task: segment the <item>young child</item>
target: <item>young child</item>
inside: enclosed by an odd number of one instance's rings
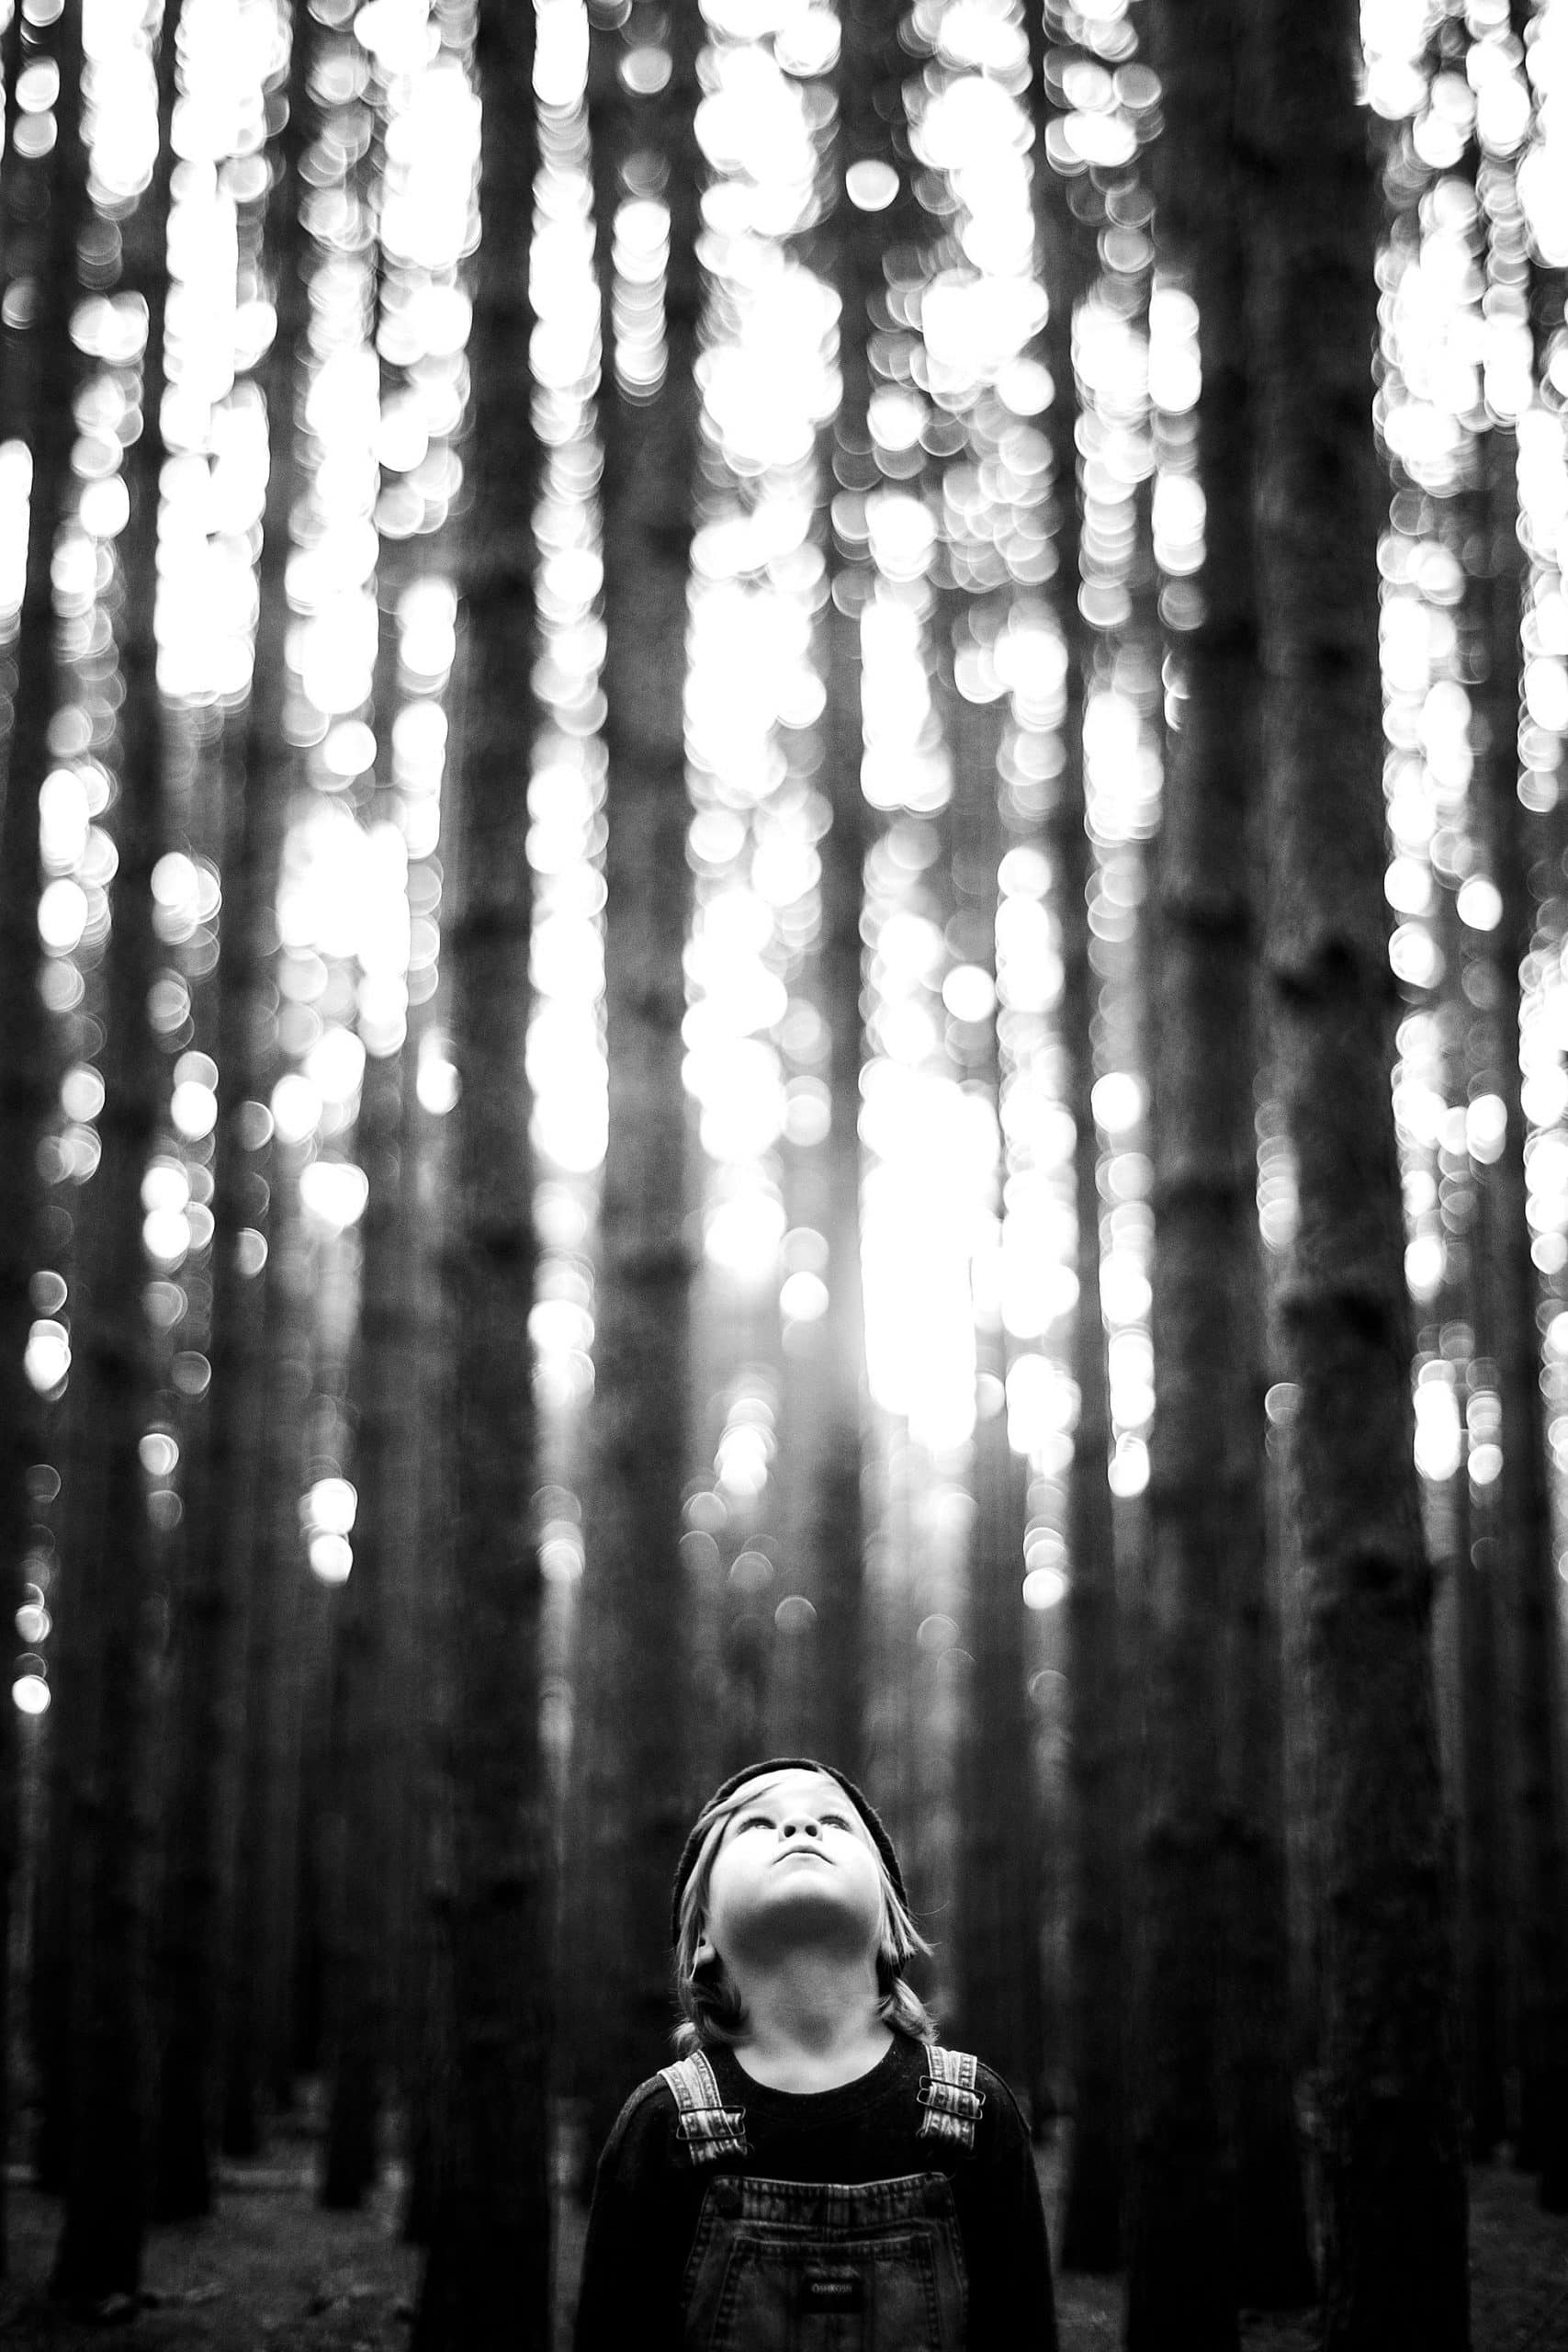
[[[1028,2133],[1007,2086],[968,2054],[938,2048],[930,2019],[901,1972],[923,1942],[912,1926],[895,1849],[872,1806],[851,1781],[811,1759],[786,1758],[751,1766],[718,1789],[691,1831],[675,1878],[672,1914],[682,2057],[637,2087],[618,2117],[600,2162],[591,2207],[575,2352],[1055,2352],[1056,2337],[1046,2233]]]

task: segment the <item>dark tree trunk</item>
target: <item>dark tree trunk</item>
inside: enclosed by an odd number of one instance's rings
[[[392,1738],[393,1612],[399,1578],[399,1555],[416,1503],[408,1480],[416,1464],[417,1363],[412,1329],[411,1237],[401,1164],[403,1062],[394,1054],[367,1058],[356,1146],[370,1188],[364,1220],[360,1325],[355,1378],[359,1419],[353,1470],[358,1496],[352,1574],[340,1595],[333,1630],[333,1802],[344,1831],[328,1992],[332,2093],[321,2195],[322,2205],[342,2211],[358,2207],[375,2179],[389,2047],[401,1764]]]
[[[1290,2078],[1279,1636],[1265,1493],[1262,1265],[1256,1215],[1258,642],[1251,541],[1252,459],[1235,61],[1239,28],[1229,0],[1165,0],[1150,17],[1166,124],[1156,149],[1156,221],[1168,262],[1197,303],[1201,380],[1195,471],[1206,503],[1201,617],[1182,637],[1183,691],[1168,745],[1155,924],[1160,945],[1159,1017],[1154,1025],[1155,1249],[1153,1323],[1156,1408],[1148,1498],[1153,1539],[1136,2159],[1128,2343],[1163,2343],[1186,2310],[1204,2341],[1235,2342],[1236,2300],[1265,2308],[1307,2301],[1314,2292]]]
[[[829,513],[825,526],[829,596],[822,625],[824,783],[832,820],[820,845],[822,905],[819,1005],[828,1031],[829,1131],[823,1144],[828,1306],[819,1353],[828,1391],[822,1451],[813,1473],[812,1547],[820,1582],[823,1753],[854,1778],[866,1771],[864,1447],[868,1414],[860,1235],[863,1162],[859,1128],[865,1043],[863,1014],[864,864],[872,826],[861,783],[864,739],[861,697],[860,617],[870,580],[863,542],[837,528],[830,507],[840,489],[867,489],[874,474],[867,413],[872,386],[868,349],[874,300],[884,291],[883,254],[890,236],[885,217],[853,207],[844,190],[845,174],[861,161],[897,164],[890,111],[877,100],[890,80],[897,99],[897,13],[876,0],[851,0],[843,10],[835,88],[839,118],[831,162],[835,203],[827,263],[838,295],[840,400],[822,446]]]
[[[353,1476],[357,1494],[353,1569],[334,1622],[333,1803],[344,1826],[336,1949],[329,1955],[332,2094],[321,2189],[323,2206],[355,2209],[375,2179],[391,2048],[408,1781],[402,1744],[397,1741],[399,1630],[409,1576],[408,1549],[417,1539],[420,1415],[417,1255],[408,1107],[413,1096],[417,1039],[411,1025],[392,1053],[367,1053],[355,1147],[369,1186],[363,1221],[359,1317],[351,1382],[355,1430]],[[373,694],[378,752],[371,820],[389,820],[396,805],[391,744],[399,669],[398,567],[384,556],[378,590],[380,638]]]
[[[301,1611],[307,1573],[299,1508],[302,1481],[305,1412],[312,1383],[311,1273],[298,1209],[298,1150],[275,1141],[272,1150],[259,1424],[262,1440],[257,1517],[249,1594],[244,1742],[240,1790],[240,1835],[231,1925],[225,2060],[223,2146],[230,2154],[254,2154],[262,2144],[268,2110],[288,2103],[293,2068],[292,1995],[296,1935],[296,1843],[299,1821],[303,1673]]]
[[[215,1289],[213,1446],[234,1445],[242,1471],[254,1476],[248,1574],[244,1724],[225,2035],[223,2143],[231,2154],[255,2152],[268,2108],[286,2096],[290,2071],[289,1997],[294,1918],[292,1849],[298,1804],[299,1702],[297,1615],[305,1559],[298,1512],[312,1360],[309,1270],[298,1213],[296,1154],[274,1137],[269,1155],[251,1143],[270,1123],[246,1120],[245,1102],[267,1103],[281,1065],[269,968],[276,944],[272,910],[297,763],[283,723],[288,688],[287,569],[292,548],[290,516],[300,492],[295,407],[310,315],[299,164],[311,139],[310,11],[301,4],[293,17],[286,106],[264,233],[277,322],[272,345],[257,370],[268,420],[269,468],[258,572],[258,618],[245,743],[239,840],[224,876],[226,916],[235,959],[219,971],[226,1050],[219,1055],[220,1159],[214,1206],[220,1249],[227,1218],[255,1225],[265,1186],[267,1254],[261,1299],[243,1289],[226,1317],[224,1287]],[[250,1432],[260,1450],[254,1475],[246,1459]]]
[[[147,2199],[151,2095],[148,1999],[157,1566],[139,1448],[152,1414],[156,1373],[144,1310],[141,1182],[163,1113],[167,1074],[146,1010],[157,960],[150,881],[164,843],[164,720],[157,679],[153,606],[160,477],[170,130],[180,7],[174,0],[162,23],[158,64],[159,157],[151,187],[124,231],[124,288],[144,297],[148,321],[141,382],[141,431],[125,458],[130,516],[119,541],[121,704],[115,833],[118,859],[107,967],[108,1029],[103,1065],[102,1151],[84,1297],[85,1342],[75,1361],[76,1409],[101,1462],[101,1517],[80,1532],[92,1555],[85,1594],[93,1661],[87,1776],[73,1817],[85,1894],[80,1994],[72,2006],[80,2051],[63,2226],[51,2284],[56,2296],[96,2308],[138,2291]]]
[[[1068,1484],[1066,1624],[1071,1856],[1066,2006],[1074,2120],[1065,2193],[1061,2258],[1066,2268],[1105,2273],[1120,2264],[1125,2154],[1123,2020],[1124,1855],[1122,1693],[1112,1509],[1108,1479],[1111,1430],[1106,1333],[1101,1311],[1099,1148],[1092,1102],[1097,986],[1089,963],[1087,899],[1092,868],[1084,797],[1083,722],[1089,645],[1078,599],[1082,519],[1076,437],[1078,412],[1072,356],[1072,313],[1092,267],[1090,245],[1046,159],[1043,134],[1048,117],[1043,16],[1030,10],[1031,91],[1036,123],[1037,218],[1050,311],[1042,352],[1055,388],[1044,424],[1051,450],[1057,560],[1053,578],[1055,613],[1067,652],[1062,736],[1065,759],[1047,830],[1064,972],[1058,1015],[1068,1109],[1073,1118],[1077,1292],[1071,1363],[1080,1401]]]
[[[688,1599],[680,1550],[682,1492],[687,1471],[692,1246],[686,1236],[688,1112],[682,1080],[683,956],[690,912],[683,708],[688,573],[697,458],[700,160],[694,133],[701,21],[693,10],[671,17],[671,75],[656,97],[614,97],[622,33],[594,30],[592,136],[604,327],[600,410],[603,440],[607,789],[605,944],[609,1130],[602,1197],[581,1644],[601,1660],[598,1702],[588,1734],[596,1795],[592,1866],[602,1880],[608,1980],[597,2050],[591,2060],[590,2136],[596,2145],[632,2084],[663,2058],[671,2018],[668,1962],[668,1875],[686,1824]],[[631,192],[637,152],[661,159],[670,222],[665,291],[665,374],[657,390],[619,389],[611,244],[616,209]]]
[[[1503,904],[1495,941],[1490,1066],[1506,1113],[1502,1151],[1483,1177],[1488,1203],[1487,1329],[1483,1345],[1498,1364],[1503,1462],[1492,1509],[1509,1705],[1506,1775],[1519,1965],[1519,2164],[1540,2175],[1539,2199],[1547,2211],[1568,2211],[1568,1871],[1565,1868],[1559,1721],[1562,1666],[1550,1480],[1540,1388],[1540,1283],[1530,1253],[1525,1162],[1527,1127],[1520,1099],[1518,1004],[1520,965],[1532,947],[1535,921],[1517,784],[1518,665],[1523,556],[1517,535],[1517,444],[1513,431],[1495,424],[1484,441],[1486,574],[1479,588],[1486,611],[1474,793],[1477,831]]]
[[[956,1961],[964,2037],[1028,2101],[1038,2122],[1043,2103],[1043,2018],[1039,1928],[1040,1825],[1021,1588],[1028,1507],[1028,1464],[1010,1444],[1006,1396],[1009,1349],[998,1298],[979,1309],[976,1333],[976,1414],[972,1472],[976,1510],[969,1540],[964,1625],[975,1666],[962,1695]],[[953,869],[967,952],[995,977],[997,877],[1004,845],[998,808],[998,713],[994,706],[976,707],[953,695],[952,709],[955,777]],[[1001,1059],[994,1012],[969,1069],[989,1088],[1000,1125]],[[1007,1180],[1005,1150],[998,1166],[998,1212]]]
[[[31,1280],[48,1258],[37,1153],[59,1081],[51,1023],[39,987],[39,790],[51,763],[47,738],[56,691],[55,623],[51,569],[58,526],[72,485],[73,395],[80,366],[69,333],[86,174],[78,120],[81,45],[80,0],[68,0],[51,38],[61,76],[54,148],[46,163],[24,164],[6,137],[6,259],[11,280],[31,277],[35,306],[29,325],[0,325],[0,437],[26,434],[32,454],[29,531],[21,613],[0,670],[0,1624],[10,1630],[24,1601],[24,1569],[31,1515],[28,1480],[39,1433],[38,1402],[23,1365],[34,1309]],[[8,1954],[20,1856],[22,1758],[18,1719],[6,1679],[0,1692],[0,1955]],[[10,2145],[11,2083],[10,1969],[0,1964],[0,2151]],[[17,7],[6,38],[8,130],[23,44],[23,11]],[[0,2277],[6,2266],[5,2186],[0,2178]],[[59,1594],[50,1594],[51,1611],[60,1617]]]
[[[1279,1306],[1286,1373],[1300,1392],[1291,1459],[1308,1611],[1325,1920],[1322,2101],[1326,2352],[1374,2352],[1398,2342],[1458,2352],[1469,2343],[1465,2211],[1448,1880],[1430,1645],[1430,1588],[1414,1466],[1403,1219],[1389,1086],[1393,1003],[1387,957],[1376,558],[1382,503],[1368,402],[1375,323],[1376,187],[1351,74],[1358,22],[1348,6],[1305,12],[1269,0],[1252,16],[1247,116],[1258,135],[1265,177],[1251,204],[1250,311],[1258,458],[1258,530],[1266,685],[1264,749],[1270,869],[1268,967],[1280,1097],[1299,1182],[1300,1224]]]
[[[296,485],[294,395],[298,351],[308,323],[300,251],[299,162],[307,140],[308,10],[296,9],[287,104],[265,227],[277,314],[273,345],[258,370],[269,418],[269,477],[259,573],[260,612],[243,752],[231,764],[224,819],[223,908],[218,1001],[211,1378],[205,1443],[194,1450],[186,1484],[186,1588],[180,1599],[160,1951],[163,2023],[154,2212],[163,2221],[204,2214],[212,2207],[212,2151],[220,2136],[254,2142],[257,2123],[236,2113],[229,2094],[252,2075],[225,2058],[231,1952],[243,1978],[258,1962],[231,1934],[236,1871],[254,1871],[263,1849],[236,1838],[241,1818],[254,1831],[254,1805],[243,1795],[248,1734],[246,1615],[263,1556],[258,1493],[263,1442],[265,1285],[255,1238],[269,1232],[265,1108],[279,1068],[271,967],[276,944],[274,910],[294,761],[283,724],[289,507]],[[251,1694],[265,1719],[274,1694]]]
[[[1264,1551],[1257,1349],[1250,797],[1255,777],[1256,641],[1248,539],[1248,437],[1240,318],[1242,288],[1229,148],[1231,30],[1228,9],[1163,4],[1150,18],[1166,104],[1156,198],[1167,258],[1198,302],[1203,376],[1196,462],[1207,505],[1201,618],[1185,639],[1185,694],[1169,741],[1156,883],[1161,983],[1153,1063],[1155,1241],[1152,1315],[1156,1400],[1148,1495],[1151,1548],[1145,1676],[1147,1695],[1135,1993],[1130,2256],[1126,2338],[1131,2352],[1178,2343],[1224,2352],[1239,2343],[1231,2164],[1222,2112],[1222,2033],[1229,1941],[1222,1872],[1224,1656],[1228,1572],[1242,1555],[1257,1580]]]
[[[813,1467],[809,1540],[818,1582],[821,1753],[857,1780],[866,1770],[863,1456],[867,1414],[860,1228],[863,946],[860,927],[868,827],[861,781],[863,738],[860,695],[859,620],[833,601],[823,623],[827,680],[825,783],[832,811],[830,827],[821,842],[822,943],[819,970],[820,1006],[828,1030],[829,1131],[821,1148],[829,1300],[818,1357],[825,1389],[820,1452]],[[849,381],[853,364],[845,340],[840,368]]]
[[[451,2075],[429,2249],[412,2339],[417,2352],[542,2352],[551,2340],[547,2109],[551,1829],[538,1720],[542,1581],[531,1522],[536,1428],[525,1334],[536,1264],[525,1052],[531,902],[524,776],[535,718],[529,681],[536,653],[533,515],[540,469],[525,387],[533,320],[527,283],[538,138],[533,90],[534,12],[482,0],[475,51],[483,109],[473,368],[472,503],[463,576],[471,669],[461,773],[453,779],[456,907],[448,935],[453,1052],[460,1084],[446,1266],[453,1372],[450,1791],[453,1868],[449,1922]]]

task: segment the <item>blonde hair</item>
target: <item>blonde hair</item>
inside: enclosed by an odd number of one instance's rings
[[[751,1781],[711,1806],[697,1820],[703,1841],[681,1894],[674,1966],[676,1997],[682,2015],[672,2035],[677,2053],[683,2056],[695,2049],[735,2045],[744,2039],[748,2019],[739,1992],[718,1957],[698,1969],[696,1952],[705,1924],[706,1896],[715,1859],[729,1821],[779,1776],[770,1774],[761,1788]],[[912,2040],[930,2043],[937,2039],[935,2024],[903,1973],[910,1961],[932,1949],[919,1933],[873,1840],[868,1838],[877,1861],[883,1898],[883,1918],[876,1956],[879,2014],[892,2030]]]

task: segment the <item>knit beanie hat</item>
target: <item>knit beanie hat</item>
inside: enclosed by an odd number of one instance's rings
[[[682,1898],[697,1860],[714,1810],[747,1783],[762,1776],[795,1770],[819,1773],[837,1783],[853,1805],[872,1838],[900,1902],[908,1908],[908,1897],[895,1848],[878,1815],[857,1785],[839,1770],[816,1758],[801,1757],[774,1758],[750,1765],[725,1781],[705,1802],[682,1851],[672,1888],[671,1933],[672,1946],[679,1942]]]

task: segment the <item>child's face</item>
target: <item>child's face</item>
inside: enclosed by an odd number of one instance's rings
[[[875,1957],[884,1924],[884,1895],[880,1858],[852,1803],[830,1777],[793,1768],[742,1788],[714,1860],[707,1888],[704,1938],[730,1968],[774,1964],[787,1951],[813,1946],[840,1958]]]

